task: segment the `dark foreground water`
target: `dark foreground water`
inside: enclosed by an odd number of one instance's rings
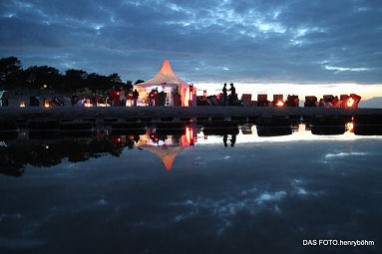
[[[17,139],[2,143],[2,160],[10,160],[1,166],[4,173],[0,175],[0,253],[282,253],[381,253],[382,237],[382,136],[357,137],[353,134],[329,136],[315,136],[303,131],[291,135],[275,137],[260,137],[250,130],[241,130],[238,136],[229,132],[226,136],[190,134],[186,128],[186,136],[161,136],[139,135],[110,137],[100,135],[91,138]],[[359,241],[363,246],[339,246],[341,240]],[[323,240],[335,240],[331,246]]]

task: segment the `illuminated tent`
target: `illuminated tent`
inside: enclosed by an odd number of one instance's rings
[[[165,59],[161,68],[159,72],[151,79],[143,83],[137,84],[135,87],[139,90],[140,95],[145,92],[148,93],[154,88],[158,88],[163,90],[167,93],[167,98],[171,101],[170,105],[173,105],[172,94],[176,88],[181,99],[181,106],[189,106],[190,97],[192,101],[192,94],[194,91],[190,91],[190,85],[185,82],[181,79],[173,72],[172,68],[168,59]]]
[[[178,77],[173,71],[169,61],[168,59],[165,59],[161,68],[159,72],[151,79],[143,83],[138,84],[137,86],[141,87],[148,88],[159,86],[164,86],[174,88],[179,85],[186,84],[183,80]]]

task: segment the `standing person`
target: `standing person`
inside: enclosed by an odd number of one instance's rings
[[[224,107],[227,103],[227,90],[226,85],[228,84],[224,83],[222,91],[223,92],[223,96],[222,100]]]
[[[332,106],[335,107],[336,107],[336,106],[339,101],[338,95],[337,97],[336,95],[332,101]]]
[[[114,100],[116,96],[116,91],[114,86],[113,85],[109,92],[109,99],[112,107],[114,104]]]
[[[324,102],[322,98],[319,100],[319,102],[318,106],[320,107],[324,107]]]
[[[236,101],[237,96],[236,91],[236,90],[233,83],[230,84],[231,88],[229,89],[230,93],[230,105],[234,105],[234,104]]]
[[[139,93],[136,88],[133,93],[134,106],[136,107],[137,106],[137,102],[139,97]]]
[[[153,88],[149,94],[149,105],[152,106],[156,106],[155,103],[155,91]]]
[[[120,89],[119,102],[119,103],[121,106],[125,106],[126,104],[126,93],[124,88],[122,86]]]

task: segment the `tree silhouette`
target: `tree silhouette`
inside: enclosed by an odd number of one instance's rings
[[[12,56],[6,58],[0,59],[0,86],[10,85],[8,84],[18,85],[19,81],[19,77],[21,72],[21,63],[18,58]]]
[[[131,80],[124,83],[118,73],[113,73],[107,76],[102,75],[95,73],[88,74],[85,70],[73,69],[66,70],[64,74],[60,74],[59,70],[53,67],[47,66],[32,66],[25,70],[22,69],[20,60],[13,56],[0,59],[0,86],[4,89],[21,89],[25,90],[34,89],[47,89],[58,90],[68,92],[74,92],[79,89],[88,88],[93,91],[100,90],[105,90],[109,89],[113,86],[118,87],[125,86],[131,90],[133,86]],[[143,80],[137,80],[135,84],[143,82]]]
[[[39,89],[44,87],[46,84],[47,88],[50,88],[55,87],[60,82],[62,77],[58,69],[52,67],[46,66],[32,66],[25,70],[26,76],[28,77],[27,81],[29,84],[29,88],[35,89]]]
[[[65,73],[64,82],[67,89],[75,90],[80,88],[84,88],[86,85],[86,80],[88,76],[89,75],[85,72],[87,71],[72,69],[65,71]]]

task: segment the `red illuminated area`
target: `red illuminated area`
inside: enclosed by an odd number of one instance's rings
[[[357,108],[359,103],[361,99],[362,98],[358,95],[354,94],[349,94],[351,95],[347,97],[344,103],[344,107],[347,108]]]
[[[305,99],[304,107],[314,107],[335,108],[358,108],[358,105],[362,97],[358,95],[353,93],[349,95],[345,94],[342,94],[339,99],[337,96],[329,95],[325,95],[318,101],[316,96],[306,96]]]

